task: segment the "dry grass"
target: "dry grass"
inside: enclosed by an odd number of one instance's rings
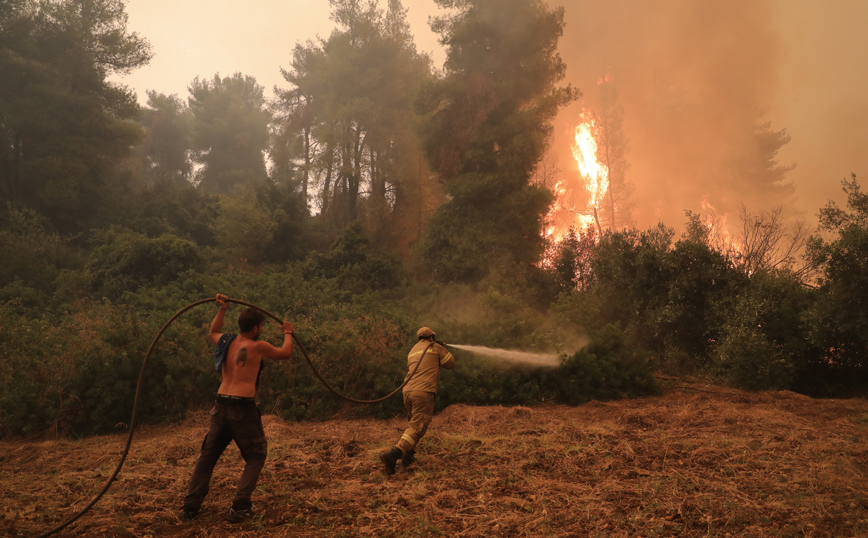
[[[861,400],[816,400],[790,393],[746,393],[697,384],[672,388],[660,397],[579,406],[523,408],[451,406],[437,416],[421,445],[418,465],[387,478],[380,472],[377,454],[397,439],[406,421],[340,420],[318,423],[285,423],[273,416],[264,417],[270,453],[253,505],[263,519],[234,526],[223,521],[242,466],[237,448],[230,447],[214,474],[211,493],[198,520],[188,524],[178,523],[178,509],[206,427],[206,414],[194,416],[183,425],[141,428],[119,480],[97,506],[61,534],[65,536],[292,537],[349,536],[551,537],[752,536],[835,537],[868,535],[868,438],[868,402]],[[49,529],[86,505],[112,472],[126,437],[119,435],[76,441],[0,442],[0,482],[4,500],[0,513],[0,534],[32,537]]]

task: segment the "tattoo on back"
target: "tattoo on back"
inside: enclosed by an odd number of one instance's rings
[[[237,354],[236,361],[236,365],[241,365],[243,368],[246,364],[248,352],[247,354],[247,348],[241,348]]]

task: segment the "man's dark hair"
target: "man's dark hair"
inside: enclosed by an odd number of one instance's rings
[[[259,309],[248,307],[240,313],[238,319],[239,330],[243,333],[253,330],[257,326],[263,323],[265,319],[265,315]]]

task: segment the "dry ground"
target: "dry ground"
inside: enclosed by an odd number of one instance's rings
[[[317,423],[287,423],[274,416],[264,416],[270,454],[253,503],[263,519],[234,526],[223,521],[242,465],[236,447],[230,447],[214,474],[211,492],[199,518],[188,525],[178,522],[178,509],[206,427],[207,415],[198,414],[179,426],[141,427],[119,479],[92,510],[58,536],[217,537],[390,537],[394,536],[507,537],[793,536],[816,537],[868,536],[868,403],[864,400],[817,400],[790,393],[745,393],[696,383],[668,388],[660,397],[568,407],[495,407],[451,406],[435,417],[416,465],[389,478],[381,474],[377,454],[400,436],[405,420],[335,420]],[[0,441],[0,535],[33,537],[50,529],[86,505],[114,470],[126,438],[123,434],[76,441]]]

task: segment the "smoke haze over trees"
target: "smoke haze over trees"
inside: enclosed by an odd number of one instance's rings
[[[868,94],[861,90],[868,85],[868,37],[860,25],[868,16],[868,4],[860,0],[763,0],[756,2],[655,2],[653,14],[647,2],[588,0],[572,2],[549,0],[549,7],[565,6],[565,30],[558,48],[567,65],[566,82],[583,91],[592,106],[599,94],[595,85],[611,66],[629,129],[625,138],[638,147],[663,138],[656,148],[670,152],[676,162],[682,153],[695,160],[718,153],[716,146],[705,148],[702,139],[673,138],[650,123],[637,124],[631,115],[646,114],[638,105],[657,98],[660,83],[669,80],[691,94],[709,94],[717,99],[708,106],[727,109],[747,102],[742,92],[759,91],[757,107],[773,133],[786,129],[792,140],[777,153],[780,166],[798,165],[786,175],[796,188],[786,212],[801,211],[813,225],[817,202],[830,199],[845,203],[838,182],[851,174],[868,175],[868,136],[860,126],[868,122]],[[261,0],[253,11],[241,5],[226,5],[217,10],[202,0],[188,0],[181,5],[167,0],[128,0],[132,28],[147,35],[154,47],[155,58],[145,67],[117,80],[136,88],[144,105],[146,88],[185,96],[188,83],[196,76],[241,72],[255,76],[269,94],[273,86],[284,86],[278,66],[287,67],[293,43],[317,36],[328,36],[332,29],[327,2],[310,3],[301,10],[275,0]],[[404,3],[418,50],[429,52],[438,68],[446,57],[426,19],[444,13],[433,0],[412,0]],[[568,107],[555,120],[555,134],[561,138],[552,145],[564,156],[559,165],[565,171],[574,169],[565,136],[576,125],[577,109]],[[654,165],[652,148],[632,150],[630,180],[636,183],[663,175],[638,162],[640,156]],[[681,228],[684,209],[701,210],[701,200],[690,194],[687,206],[680,199],[659,211],[673,218],[667,224]],[[644,227],[657,222],[657,195],[642,212],[649,218],[636,223]],[[740,63],[746,49],[735,38],[757,46],[754,57]],[[736,217],[739,201],[727,205],[730,219]],[[643,188],[655,194],[666,190],[651,183]],[[696,119],[690,129],[714,128]],[[747,198],[743,201],[752,211],[762,210]],[[699,131],[709,143],[718,137]],[[628,79],[638,83],[632,89],[624,87]],[[723,212],[721,200],[708,199]],[[726,93],[729,87],[737,88],[731,96]],[[732,62],[726,58],[732,45]],[[690,186],[675,185],[690,192]]]
[[[684,210],[700,210],[703,199],[720,213],[735,214],[740,204],[765,206],[777,204],[793,205],[793,184],[785,174],[793,162],[779,162],[779,151],[789,140],[785,125],[771,125],[769,118],[778,91],[780,42],[775,26],[776,6],[773,1],[699,2],[676,0],[649,3],[625,0],[583,2],[566,12],[567,31],[559,47],[568,65],[567,79],[584,91],[585,104],[593,107],[603,99],[596,87],[604,77],[617,89],[618,99],[624,111],[623,132],[629,143],[629,179],[636,188],[635,223],[642,227],[661,221],[681,228]],[[567,142],[556,143],[564,169],[571,169]],[[579,111],[575,108],[563,111],[558,120],[574,123]]]

